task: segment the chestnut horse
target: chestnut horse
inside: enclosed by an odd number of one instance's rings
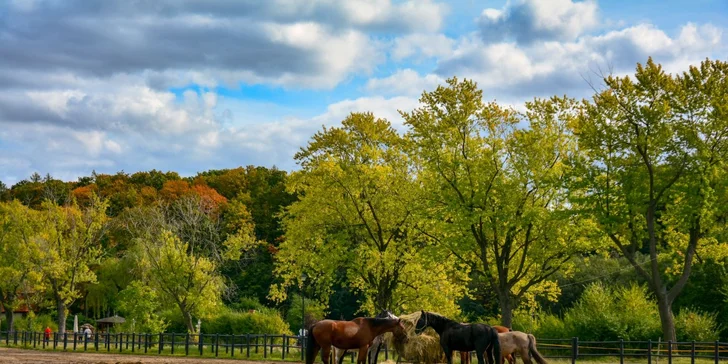
[[[399,327],[404,331],[404,327],[400,319],[360,317],[350,321],[332,320],[323,320],[316,323],[309,329],[306,344],[306,364],[313,364],[315,357],[320,349],[323,364],[329,364],[330,353],[332,346],[344,350],[355,349],[359,349],[357,364],[365,364],[368,349],[374,338],[384,333],[392,331]]]
[[[471,364],[471,357],[469,352],[460,352],[461,364]],[[490,326],[495,329],[499,333],[504,333],[513,331],[509,328],[504,326],[496,325]],[[504,355],[502,354],[505,359],[507,359],[510,364],[515,364],[515,360],[511,354]],[[503,350],[502,345],[501,346],[501,350]]]

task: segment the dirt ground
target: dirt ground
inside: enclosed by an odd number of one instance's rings
[[[63,352],[50,352],[31,350],[26,350],[7,348],[0,348],[0,363],[59,363],[68,364],[72,363],[95,364],[133,364],[150,363],[154,364],[171,363],[177,364],[181,363],[224,364],[281,364],[281,362],[269,361],[256,361],[254,362],[241,360],[219,359],[207,359],[191,357],[190,358],[178,357],[151,356],[129,355],[124,355],[109,353],[85,353]]]

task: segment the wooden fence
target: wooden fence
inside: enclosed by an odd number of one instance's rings
[[[0,332],[0,346],[71,351],[124,352],[152,354],[245,358],[260,358],[274,360],[302,361],[304,357],[305,340],[297,336],[257,334],[235,335],[208,334],[150,333],[94,333],[91,338],[85,337],[82,333],[68,334],[53,333],[48,339],[42,332],[13,331],[15,332]],[[618,359],[620,364],[624,364],[625,359],[636,358],[644,359],[649,364],[659,360],[671,364],[674,358],[690,358],[690,363],[695,363],[696,359],[717,364],[723,362],[728,362],[728,343],[716,341],[712,342],[623,341],[582,341],[577,338],[570,339],[537,339],[537,349],[547,358],[560,358],[575,363],[597,357]],[[385,361],[395,354],[386,348],[383,352]],[[347,358],[354,364],[356,353],[349,353]]]

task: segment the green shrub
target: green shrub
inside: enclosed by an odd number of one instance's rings
[[[302,304],[300,295],[293,295],[291,298],[291,305],[286,314],[286,321],[293,332],[297,332],[302,326]],[[307,299],[305,299],[306,324],[310,325],[313,321],[317,321],[325,318],[325,307],[321,303]]]
[[[717,314],[713,313],[705,313],[689,308],[684,308],[675,316],[675,322],[678,341],[716,341],[719,337],[720,327],[717,323]]]
[[[255,310],[259,311],[267,308],[262,304],[254,297],[241,297],[238,301],[230,305],[231,309],[242,312],[246,312],[249,310]]]
[[[662,332],[660,318],[655,301],[649,299],[649,294],[646,287],[635,284],[632,284],[627,287],[623,287],[616,289],[615,296],[616,313],[621,326],[617,336],[610,339],[639,340],[656,339],[660,337]]]
[[[288,325],[282,318],[278,312],[274,310],[266,309],[252,313],[235,311],[230,309],[226,309],[207,322],[203,322],[201,330],[204,333],[232,334],[236,335],[247,334],[275,334],[280,335],[284,334],[291,335]]]
[[[33,331],[35,332],[44,331],[46,327],[50,327],[53,332],[57,331],[58,326],[54,319],[49,315],[44,314],[36,316],[33,312],[29,312],[27,316],[23,318],[16,318],[14,321],[15,330],[20,331]],[[72,325],[67,328],[72,329]]]
[[[581,339],[588,340],[607,340],[619,337],[622,332],[620,317],[617,312],[614,294],[611,289],[600,283],[595,283],[587,287],[575,306],[568,310],[564,316],[564,323],[568,330]]]
[[[560,339],[574,337],[575,335],[569,331],[563,321],[558,316],[551,314],[542,314],[539,319],[539,324],[535,334],[540,338],[549,338]]]

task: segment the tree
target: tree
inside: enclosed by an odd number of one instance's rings
[[[39,263],[47,283],[55,300],[58,313],[58,326],[60,332],[65,332],[67,307],[80,297],[80,285],[84,283],[92,283],[96,281],[96,274],[90,267],[98,262],[103,253],[101,247],[101,240],[106,231],[108,219],[106,215],[107,202],[94,195],[90,207],[83,209],[79,208],[75,202],[67,206],[59,206],[47,200],[41,205],[40,226],[44,227],[34,238],[39,250],[45,253]]]
[[[728,140],[728,111],[725,106],[728,95],[728,63],[708,60],[681,75],[671,76],[649,58],[645,66],[638,64],[634,77],[605,77],[606,89],[595,94],[591,102],[586,102],[575,126],[580,148],[586,153],[575,176],[575,189],[581,189],[581,196],[573,201],[585,213],[594,218],[617,250],[628,259],[636,271],[649,282],[650,291],[656,296],[665,341],[676,339],[672,305],[687,283],[696,253],[710,254],[710,250],[718,247],[715,238],[725,228],[726,206],[718,202],[726,196]],[[644,264],[635,259],[638,252],[649,254],[649,261]]]
[[[14,328],[13,322],[14,318],[13,312],[23,304],[28,304],[27,298],[37,290],[41,290],[42,272],[38,269],[37,260],[43,256],[43,252],[39,250],[33,239],[36,233],[42,228],[37,217],[37,212],[23,205],[17,199],[6,203],[0,202],[0,278],[0,305],[4,307],[8,331],[12,332]]]
[[[284,215],[285,238],[276,257],[276,273],[284,282],[271,288],[271,297],[282,302],[286,297],[286,289],[298,283],[302,271],[312,277],[305,285],[317,288],[320,297],[330,297],[337,271],[345,270],[346,285],[362,293],[361,311],[371,314],[382,309],[411,310],[422,308],[436,309],[444,314],[457,314],[456,300],[464,294],[464,285],[458,279],[464,280],[453,257],[430,249],[431,240],[417,229],[419,191],[403,148],[403,140],[386,120],[376,118],[370,113],[353,113],[343,120],[341,127],[327,128],[315,134],[309,144],[294,156],[303,169],[289,176],[289,191],[298,194],[300,199],[287,208]]]
[[[212,210],[208,201],[194,194],[186,194],[175,201],[150,207],[141,207],[127,211],[123,219],[123,224],[136,244],[127,254],[135,255],[139,263],[137,269],[142,281],[154,287],[162,301],[169,303],[179,309],[188,332],[195,333],[192,316],[202,317],[210,313],[212,309],[218,306],[225,288],[224,279],[219,273],[219,268],[222,263],[229,261],[237,261],[244,262],[247,253],[254,250],[260,243],[253,234],[253,225],[248,221],[231,221],[225,226],[216,211]]]
[[[565,122],[572,117],[575,102],[564,97],[526,103],[527,112],[523,114],[482,100],[482,92],[473,81],[452,78],[432,92],[424,92],[420,100],[423,106],[411,112],[401,113],[409,129],[410,153],[418,165],[418,176],[429,197],[427,211],[432,229],[428,234],[453,253],[497,294],[504,325],[511,326],[512,312],[518,301],[536,292],[556,289],[546,281],[556,272],[563,268],[573,254],[589,247],[581,229],[589,224],[578,223],[575,216],[568,213],[566,203],[566,160],[576,151]]]

